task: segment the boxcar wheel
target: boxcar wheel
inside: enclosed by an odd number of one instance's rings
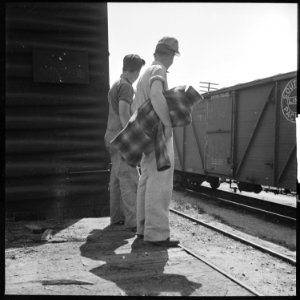
[[[211,178],[207,181],[209,182],[212,189],[217,189],[220,185],[219,178]]]

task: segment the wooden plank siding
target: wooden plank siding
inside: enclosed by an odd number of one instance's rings
[[[18,218],[30,217],[45,218],[62,214],[69,217],[81,217],[107,215],[108,207],[108,193],[107,188],[109,173],[107,169],[109,158],[105,148],[103,138],[105,132],[108,108],[107,97],[109,86],[108,59],[108,38],[107,3],[69,3],[59,2],[55,3],[15,2],[6,4],[5,19],[6,51],[5,154],[5,180],[6,214]]]

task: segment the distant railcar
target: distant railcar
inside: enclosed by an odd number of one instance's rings
[[[200,184],[204,181],[208,181],[213,188],[219,187],[220,181],[229,179],[237,182],[240,190],[251,191],[258,193],[262,190],[262,186],[274,187],[282,190],[296,191],[296,136],[297,72],[290,72],[226,88],[203,94],[204,101],[195,106],[193,112],[193,122],[187,127],[174,129],[175,167],[175,183],[187,183]]]

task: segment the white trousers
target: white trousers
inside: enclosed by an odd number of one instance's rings
[[[171,166],[169,169],[162,171],[157,171],[157,165],[154,151],[147,155],[143,155],[141,163],[141,174],[138,185],[137,200],[137,233],[144,235],[144,241],[157,241],[164,240],[170,237],[169,216],[169,207],[172,195],[173,185],[174,159],[173,136],[167,140],[167,150],[171,162]]]
[[[110,176],[110,182],[109,186],[110,192],[110,215],[111,223],[115,223],[120,221],[124,221],[125,227],[137,227],[136,218],[136,210],[137,192],[137,188],[139,177],[137,169],[128,165],[121,157],[120,153],[115,151],[111,156],[111,160],[112,166]]]

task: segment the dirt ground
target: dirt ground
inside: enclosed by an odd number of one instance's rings
[[[215,265],[232,275],[239,280],[266,296],[296,296],[296,267],[289,264],[253,248],[240,243],[200,225],[195,225],[192,221],[184,220],[179,215],[171,214],[171,219],[172,231],[175,236],[180,239],[182,245],[192,249],[199,255],[206,258]],[[284,229],[282,234],[278,233],[280,226],[275,224],[266,226],[263,222],[244,215],[235,214],[231,211],[222,210],[218,209],[218,216],[209,205],[199,208],[194,198],[186,193],[173,191],[173,198],[172,207],[204,222],[235,234],[291,258],[296,259],[296,234],[295,230]],[[243,230],[249,228],[249,224],[252,224],[252,230]],[[203,209],[210,210],[211,214],[207,214]],[[267,236],[269,240],[273,239],[276,243],[264,239]],[[262,227],[264,228],[263,233],[258,230]]]
[[[93,227],[84,218],[75,226],[77,220],[70,220],[63,224],[55,220],[12,222],[6,222],[5,233],[5,269],[6,293],[13,293],[17,290],[21,294],[34,294],[41,289],[35,279],[46,280],[51,273],[51,278],[71,278],[76,281],[81,290],[72,288],[72,285],[65,284],[58,287],[45,285],[44,294],[59,293],[67,295],[81,294],[96,294],[100,291],[93,291],[92,285],[88,291],[86,287],[93,278],[91,274],[85,270],[84,262],[80,256],[79,249],[80,245],[84,243],[101,218],[92,221]],[[239,243],[199,225],[195,226],[192,221],[182,219],[180,216],[170,213],[171,235],[175,238],[179,239],[181,244],[191,249],[196,253],[265,296],[296,296],[296,267],[252,248]],[[271,242],[264,239],[239,230],[224,223],[219,217],[203,212],[199,212],[199,208],[195,206],[194,201],[190,196],[174,191],[172,207],[179,209],[212,225],[217,225],[220,229],[232,230],[235,234],[252,239],[256,242],[266,245],[275,251],[280,252],[295,259],[296,255],[295,249],[290,249],[286,246]],[[120,289],[119,295],[124,295]],[[234,215],[229,215],[232,219]],[[244,216],[239,217],[244,220]]]

